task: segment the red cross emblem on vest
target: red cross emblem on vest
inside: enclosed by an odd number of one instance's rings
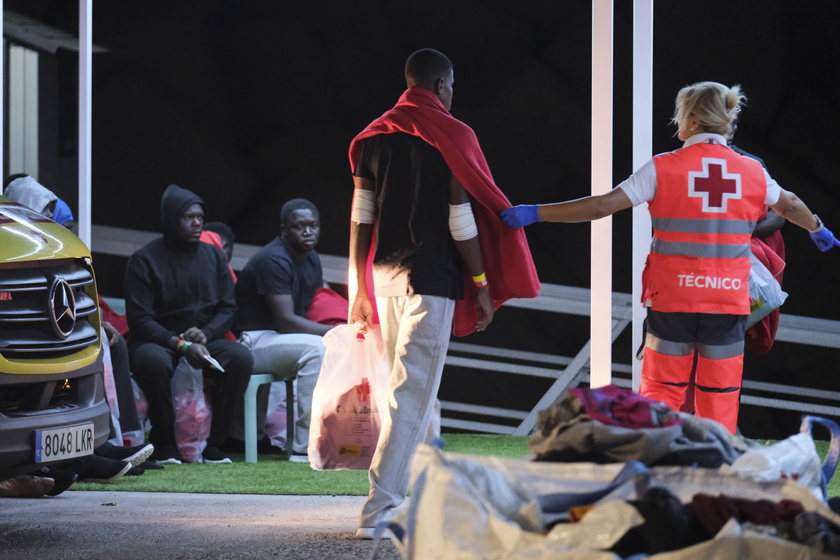
[[[716,158],[702,158],[703,171],[690,171],[688,177],[688,184],[689,196],[702,198],[704,212],[723,213],[727,212],[727,203],[729,199],[741,199],[741,176],[736,173],[728,173],[727,168],[727,160]]]

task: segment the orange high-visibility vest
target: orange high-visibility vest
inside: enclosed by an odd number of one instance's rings
[[[656,196],[649,206],[654,231],[649,262],[649,280],[645,290],[645,299],[653,310],[665,312],[723,313],[741,315],[749,315],[750,238],[764,204],[767,187],[763,169],[759,163],[719,144],[699,143],[654,157],[657,179]]]

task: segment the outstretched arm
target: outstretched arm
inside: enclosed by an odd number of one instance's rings
[[[536,205],[519,205],[502,211],[500,215],[505,222],[512,228],[519,228],[538,221],[573,223],[593,221],[605,217],[632,206],[632,202],[621,188],[616,188],[608,193],[601,195],[596,195],[559,203]]]
[[[778,202],[771,207],[774,211],[787,220],[807,230],[810,236],[820,250],[824,252],[840,244],[829,229],[824,227],[822,223],[806,204],[793,193],[782,189]]]

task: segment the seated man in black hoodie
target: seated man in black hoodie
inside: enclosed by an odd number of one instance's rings
[[[253,364],[250,352],[244,346],[223,337],[233,324],[235,308],[234,286],[224,253],[217,248],[199,241],[204,221],[204,203],[197,195],[176,185],[170,185],[161,198],[161,214],[163,237],[152,241],[131,256],[126,267],[124,286],[127,317],[131,334],[130,349],[133,375],[149,400],[149,417],[152,427],[149,438],[156,451],[154,459],[160,463],[181,463],[174,433],[175,414],[172,401],[171,380],[182,355],[194,367],[203,369],[204,379],[213,379],[211,398],[212,415],[210,433],[201,460],[212,463],[231,463],[230,459],[217,448],[227,439],[233,416],[248,384]],[[214,357],[225,371],[221,373],[207,364],[206,356]]]

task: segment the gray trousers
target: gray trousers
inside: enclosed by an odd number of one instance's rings
[[[240,337],[240,342],[250,349],[254,362],[253,373],[272,373],[288,376],[297,375],[297,394],[298,420],[295,427],[293,450],[299,453],[307,453],[311,419],[312,397],[325,351],[321,336],[310,334],[283,334],[272,330],[244,331]],[[261,387],[257,401],[257,421],[258,437],[263,436],[268,404],[268,385]],[[244,440],[244,419],[239,413],[231,435]]]
[[[408,492],[410,463],[416,446],[429,437],[439,387],[449,342],[455,301],[441,297],[413,294],[408,296],[376,298],[386,358],[390,368],[390,386],[389,417],[383,426],[369,471],[370,491],[360,517],[359,527],[374,527],[382,513],[402,504]]]

